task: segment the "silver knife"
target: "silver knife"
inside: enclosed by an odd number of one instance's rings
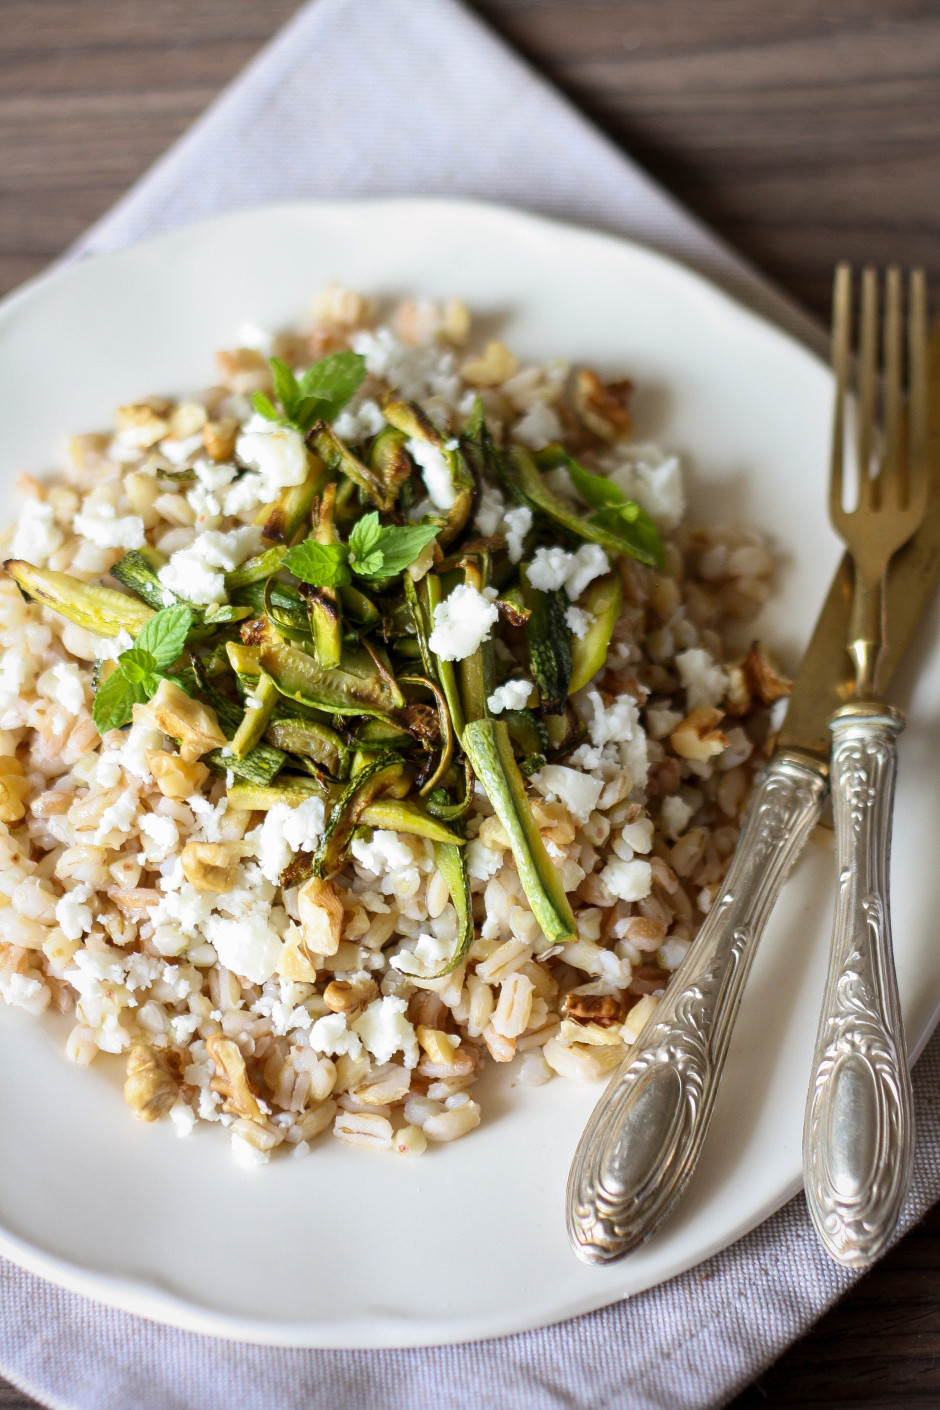
[[[837,570],[798,673],[775,752],[751,795],[735,853],[718,896],[667,992],[601,1096],[576,1149],[567,1189],[567,1225],[573,1251],[586,1263],[610,1263],[624,1256],[654,1234],[677,1205],[694,1169],[705,1137],[743,989],[760,937],[781,886],[819,817],[827,794],[831,740],[828,721],[853,688],[845,648],[851,594],[852,566],[846,555]],[[940,571],[940,317],[933,328],[929,357],[930,498],[922,527],[891,564],[886,605],[893,632],[882,665],[882,687],[887,689],[933,594]]]

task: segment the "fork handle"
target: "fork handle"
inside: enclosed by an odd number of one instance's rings
[[[913,1124],[911,1087],[893,956],[889,904],[890,839],[896,768],[896,741],[904,722],[897,712],[881,705],[851,704],[831,720],[833,739],[831,786],[836,848],[838,888],[827,976],[804,1128],[803,1162],[807,1202],[820,1240],[832,1258],[849,1267],[865,1267],[880,1255],[892,1235],[909,1182],[913,1148]]]
[[[825,769],[805,756],[783,753],[774,757],[755,787],[725,881],[695,941],[661,1001],[598,1102],[579,1143],[569,1178],[567,1200],[568,1230],[573,1251],[585,1262],[606,1263],[616,1260],[649,1238],[674,1208],[690,1179],[706,1134],[741,995],[763,928],[785,877],[820,814],[827,787]]]

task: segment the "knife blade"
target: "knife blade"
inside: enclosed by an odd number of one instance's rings
[[[828,720],[852,690],[852,677],[846,648],[852,581],[852,565],[846,556],[839,565],[800,666],[776,748],[753,793],[721,892],[662,1000],[609,1083],[586,1126],[573,1161],[567,1191],[567,1230],[574,1253],[585,1262],[608,1264],[645,1242],[674,1210],[695,1167],[705,1137],[741,996],[764,926],[784,880],[818,820],[827,794],[831,740]],[[940,577],[940,316],[933,326],[928,362],[930,486],[927,514],[917,534],[890,564],[887,595],[888,645],[882,659],[882,685],[887,690]]]

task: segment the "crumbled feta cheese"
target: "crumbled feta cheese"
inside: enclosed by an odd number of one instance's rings
[[[562,434],[562,427],[557,413],[543,401],[536,401],[514,426],[512,433],[513,439],[533,450],[540,450],[548,444],[559,439]]]
[[[526,505],[520,505],[506,511],[503,517],[502,530],[506,537],[507,553],[511,563],[516,564],[521,560],[524,549],[524,541],[532,526],[533,520],[532,510]]]
[[[406,399],[420,401],[433,395],[455,405],[461,395],[462,389],[453,353],[443,349],[437,344],[415,347],[405,344],[387,327],[355,332],[351,340],[353,349],[364,357],[367,371],[384,379]]]
[[[98,661],[111,660],[116,660],[123,652],[132,648],[135,640],[126,629],[122,629],[115,637],[108,638],[104,637],[94,638],[94,656]]]
[[[606,553],[597,543],[586,543],[581,545],[573,557],[574,561],[565,580],[565,589],[571,601],[575,603],[587,587],[594,579],[608,572],[610,566]]]
[[[494,535],[498,532],[503,521],[505,505],[501,492],[493,486],[484,485],[481,492],[476,513],[474,524],[477,531],[482,537],[489,537]]]
[[[449,464],[441,449],[425,441],[411,438],[407,443],[407,449],[420,468],[423,480],[429,496],[434,507],[445,512],[452,508],[456,499],[456,493]]]
[[[486,881],[494,877],[503,865],[503,849],[487,847],[478,837],[468,841],[465,851],[468,873],[471,879]]]
[[[117,1015],[109,1013],[104,1015],[103,1019],[96,1035],[96,1043],[100,1050],[115,1054],[121,1053],[130,1046],[130,1034],[119,1022]]]
[[[309,464],[307,451],[302,436],[292,428],[266,421],[256,429],[243,431],[236,444],[236,454],[240,462],[259,474],[264,499],[274,499],[281,489],[302,484],[307,475]]]
[[[357,404],[355,401],[346,407],[333,422],[333,430],[340,440],[350,445],[357,445],[366,440],[379,434],[387,424],[378,403],[374,399],[366,398]]]
[[[6,973],[0,973],[0,995],[7,1004],[13,1007],[29,1008],[43,987],[41,981],[35,978],[13,971]]]
[[[131,515],[118,517],[115,507],[106,500],[94,500],[89,497],[84,502],[81,511],[74,516],[73,529],[76,534],[86,539],[99,548],[138,549],[145,543],[144,521],[140,516]]]
[[[361,866],[377,875],[387,871],[394,872],[413,865],[413,856],[411,850],[396,832],[390,830],[375,828],[370,839],[354,838],[351,847],[352,855]]]
[[[318,797],[310,797],[291,810],[283,825],[284,838],[294,851],[312,851],[316,849],[324,831],[326,814],[323,800]]]
[[[626,825],[621,830],[621,839],[635,852],[641,854],[648,854],[652,848],[654,830],[652,820],[646,816]]]
[[[200,431],[184,438],[166,437],[160,442],[160,453],[175,466],[182,466],[189,458],[203,447],[203,439]]]
[[[540,591],[556,591],[562,588],[568,575],[572,568],[574,555],[559,546],[538,548],[527,570],[527,575],[532,586]]]
[[[693,709],[701,706],[715,707],[723,700],[730,686],[729,676],[707,651],[700,648],[692,648],[676,655],[675,662],[681,684],[686,690],[688,708]]]
[[[21,723],[21,704],[22,694],[32,676],[29,662],[24,653],[12,649],[6,651],[0,661],[0,729],[16,729]]]
[[[566,610],[565,617],[568,628],[577,639],[582,640],[586,637],[588,631],[595,621],[594,615],[573,605],[569,605]]]
[[[126,792],[103,811],[93,838],[94,845],[102,845],[113,831],[127,835],[137,815],[138,801],[134,792]]]
[[[43,673],[39,678],[36,685],[38,694],[56,702],[69,714],[75,716],[84,708],[85,698],[83,681],[78,667],[73,662],[59,662]]]
[[[118,755],[122,768],[134,777],[146,782],[152,777],[147,758],[149,754],[163,751],[164,737],[162,732],[141,724],[132,724],[131,728],[126,732],[123,743]]]
[[[357,1034],[347,1030],[345,1013],[329,1013],[316,1020],[311,1026],[308,1037],[310,1046],[315,1051],[328,1055],[339,1056],[346,1054],[355,1058],[362,1052],[362,1042]]]
[[[629,497],[639,503],[662,528],[671,529],[679,523],[685,510],[685,498],[680,463],[676,456],[665,456],[656,446],[643,446],[631,449],[629,462],[614,465],[609,474],[609,479]]]
[[[494,604],[497,594],[494,588],[484,588],[482,593],[468,584],[458,584],[444,601],[434,609],[434,625],[429,641],[430,650],[446,661],[460,661],[473,654],[488,637],[500,614]]]
[[[496,688],[488,698],[487,704],[490,711],[494,714],[498,714],[505,710],[521,710],[525,707],[533,688],[532,682],[524,679],[513,679]]]
[[[236,1131],[231,1134],[231,1149],[237,1164],[246,1169],[253,1169],[267,1164],[270,1159],[269,1151],[260,1149]]]
[[[191,1135],[196,1123],[196,1117],[191,1107],[180,1098],[170,1110],[169,1115],[179,1137],[185,1137]]]
[[[314,851],[322,835],[325,823],[325,810],[322,800],[313,796],[296,807],[283,803],[278,803],[268,810],[261,825],[249,835],[262,873],[268,880],[277,883],[295,851]]]
[[[661,816],[662,826],[669,836],[677,839],[685,829],[693,815],[693,809],[678,795],[669,795],[663,799],[661,807]]]
[[[20,512],[14,537],[11,546],[9,556],[15,559],[23,559],[36,566],[44,566],[50,556],[60,548],[64,541],[64,535],[55,523],[53,506],[37,499],[29,499],[23,506]]]
[[[545,798],[561,802],[580,825],[586,823],[591,813],[595,810],[604,787],[604,781],[573,768],[549,763],[532,776],[532,781]]]
[[[262,913],[254,912],[236,919],[228,919],[218,916],[210,916],[205,923],[205,933],[218,955],[219,962],[234,973],[256,984],[262,984],[275,973],[283,948],[283,942]]]
[[[379,1064],[389,1062],[395,1052],[402,1051],[406,1068],[416,1067],[419,1057],[419,1050],[415,1029],[405,1015],[407,1000],[391,996],[384,996],[373,1001],[353,1025],[354,1030]]]
[[[189,547],[177,551],[157,574],[166,591],[198,605],[212,605],[224,602],[226,597],[224,573],[237,567],[247,558],[259,552],[262,546],[261,531],[254,527],[244,527],[225,533],[208,530],[199,535]]]
[[[179,842],[179,831],[177,823],[174,818],[146,812],[139,818],[139,828],[144,837],[144,848],[147,861],[153,863],[161,861],[169,854],[177,849]]]
[[[614,857],[609,860],[600,874],[600,878],[614,897],[626,901],[637,901],[645,899],[650,893],[652,886],[652,873],[650,864],[646,861],[636,860],[627,861]]]
[[[92,929],[93,919],[91,907],[87,904],[92,894],[91,888],[85,883],[81,883],[65,893],[56,904],[56,919],[67,939],[73,941],[78,940]]]

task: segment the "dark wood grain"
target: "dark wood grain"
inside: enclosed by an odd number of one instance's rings
[[[818,314],[825,316],[831,267],[840,257],[922,264],[940,282],[940,3],[936,0],[529,0],[476,0],[476,10],[686,203]],[[12,0],[0,0],[0,292],[40,270],[115,200],[188,125],[295,9],[295,0]],[[734,1410],[790,1407],[889,1410],[940,1405],[940,1212],[934,1211],[848,1298],[734,1403]],[[33,1402],[0,1383],[0,1407],[26,1407]]]

